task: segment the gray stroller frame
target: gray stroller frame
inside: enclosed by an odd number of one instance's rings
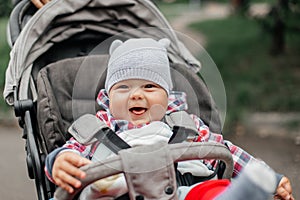
[[[177,36],[165,18],[151,1],[145,0],[53,0],[41,9],[36,11],[30,1],[23,0],[15,7],[10,20],[10,36],[9,40],[12,45],[10,62],[7,69],[4,96],[8,104],[13,106],[20,125],[23,129],[23,137],[26,141],[26,158],[29,177],[35,180],[38,199],[42,200],[52,198],[56,188],[46,177],[43,169],[45,156],[54,149],[64,144],[66,140],[70,138],[67,129],[74,120],[87,113],[95,113],[99,108],[95,105],[95,101],[97,93],[104,83],[107,58],[107,48],[95,50],[96,46],[102,42],[109,44],[115,38],[123,39],[145,37],[150,37],[155,39],[168,38],[172,41],[168,52],[172,73],[172,77],[175,90],[185,91],[189,96],[189,92],[184,84],[176,82],[178,74],[187,78],[188,83],[196,88],[197,102],[188,102],[189,106],[188,112],[193,113],[193,108],[199,107],[201,111],[200,116],[207,125],[215,132],[221,133],[221,124],[217,108],[206,86],[197,73],[201,68],[200,62],[194,58]],[[224,161],[226,165],[225,177],[229,179],[232,169],[232,161],[228,151],[218,156],[208,151],[202,152],[206,145],[194,144],[186,146],[181,144],[173,144],[169,147],[163,147],[171,154],[165,155],[169,161],[176,162],[188,159],[219,159]],[[85,186],[99,178],[108,176],[125,170],[120,163],[127,151],[135,151],[133,147],[115,158],[107,160],[105,164],[97,163],[82,168],[90,174],[83,182]],[[78,81],[78,73],[84,74],[88,77],[95,77],[96,83],[88,96],[85,89],[90,88],[90,83],[82,87]],[[73,197],[58,189],[56,197],[63,199],[73,199]],[[143,191],[134,190],[130,194],[132,198]],[[168,199],[173,199],[176,188],[171,195],[167,191]],[[214,147],[227,150],[225,146],[213,144]],[[74,90],[77,83],[82,88],[79,92]],[[108,163],[117,166],[111,169],[107,168]],[[148,151],[141,147],[137,151]],[[96,175],[97,170],[104,171]],[[170,179],[174,179],[172,172]],[[176,183],[172,182],[172,189]],[[155,29],[155,32],[148,31]]]
[[[81,180],[82,186],[76,189],[74,193],[70,194],[66,190],[59,188],[56,190],[54,198],[57,200],[72,200],[81,192],[83,188],[96,181],[103,178],[121,173],[125,174],[130,199],[143,199],[147,200],[154,199],[170,199],[174,200],[178,199],[176,191],[177,185],[176,180],[175,169],[173,164],[182,161],[197,159],[220,159],[225,163],[226,167],[222,179],[231,179],[233,168],[233,162],[230,153],[226,147],[220,144],[206,142],[208,143],[196,143],[190,144],[184,143],[180,143],[168,145],[159,143],[154,145],[142,146],[121,150],[118,155],[103,162],[97,162],[81,168],[87,173],[86,178]]]

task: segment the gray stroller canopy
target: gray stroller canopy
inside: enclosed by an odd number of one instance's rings
[[[13,95],[15,88],[18,88],[18,100],[27,99],[29,88],[35,102],[36,98],[36,92],[31,73],[33,64],[36,59],[52,47],[56,43],[62,42],[76,34],[89,30],[109,34],[113,36],[127,31],[127,37],[151,37],[155,39],[159,39],[165,37],[171,39],[171,46],[168,50],[169,58],[172,63],[179,63],[191,68],[196,71],[200,71],[200,65],[199,61],[195,59],[182,43],[178,40],[176,35],[167,21],[164,17],[151,1],[147,0],[111,0],[107,1],[99,0],[53,0],[36,12],[24,27],[16,41],[11,51],[9,64],[6,73],[5,87],[3,94],[8,104],[13,105],[14,100]],[[147,28],[157,28],[155,34],[147,30]]]

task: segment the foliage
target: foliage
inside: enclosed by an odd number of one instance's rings
[[[12,8],[12,1],[8,0],[0,0],[0,17],[5,17],[9,16],[10,13]]]
[[[9,57],[9,53],[10,49],[6,41],[6,29],[7,19],[0,19],[0,53],[1,57],[0,62],[0,90],[1,94],[0,103],[0,109],[3,110],[7,110],[7,107],[2,97],[2,93],[4,85],[5,75],[5,71],[8,63]]]
[[[249,2],[250,4],[249,0],[231,0],[231,4],[234,10],[237,14],[244,15],[247,13],[249,6]]]
[[[287,51],[283,54],[275,57],[269,56],[269,45],[270,39],[261,33],[262,31],[255,21],[244,17],[236,16],[232,16],[228,18],[220,20],[213,20],[192,24],[191,27],[205,35],[207,39],[207,45],[206,49],[217,65],[222,76],[225,85],[227,96],[227,119],[231,122],[241,119],[243,113],[260,111],[265,112],[275,111],[280,112],[291,112],[300,111],[300,67],[300,60],[298,56],[300,53],[300,34],[296,35],[289,31],[286,34],[292,36],[287,39]]]
[[[271,54],[276,56],[276,55],[284,53],[286,49],[286,41],[289,33],[290,34],[300,35],[300,27],[299,23],[300,19],[300,9],[299,2],[290,0],[279,0],[274,4],[273,4],[268,14],[261,18],[256,18],[262,29],[265,35],[266,34],[271,37],[270,52]]]

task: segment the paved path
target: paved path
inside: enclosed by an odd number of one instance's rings
[[[35,190],[34,181],[29,179],[27,175],[27,170],[25,162],[26,157],[25,153],[24,144],[25,141],[21,138],[22,134],[21,130],[15,126],[5,126],[1,125],[0,128],[0,160],[1,158],[0,167],[0,199],[11,200],[30,200],[37,199]]]
[[[293,188],[293,192],[295,199],[300,199],[300,145],[296,143],[294,139],[280,136],[276,136],[272,135],[262,137],[256,134],[251,134],[247,134],[227,136],[227,139],[244,149],[251,154],[256,157],[263,160],[271,167],[277,172],[285,175],[291,180]]]

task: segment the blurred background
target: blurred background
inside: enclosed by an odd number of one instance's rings
[[[291,180],[294,187],[294,196],[300,199],[300,56],[300,0],[294,0],[162,0],[154,0],[155,3],[170,22],[176,31],[186,34],[194,39],[202,45],[217,65],[223,79],[227,96],[227,114],[223,132],[224,137],[244,148],[252,154],[264,160],[272,167],[280,173],[286,174]],[[18,126],[11,109],[4,102],[3,98],[0,98],[0,144],[1,162],[0,166],[1,182],[0,197],[6,199],[32,199],[36,198],[34,183],[26,177],[25,152],[22,138],[22,131]],[[5,72],[9,59],[10,48],[6,40],[6,31],[7,21],[14,3],[8,0],[0,0],[0,91],[2,95],[5,77]]]

